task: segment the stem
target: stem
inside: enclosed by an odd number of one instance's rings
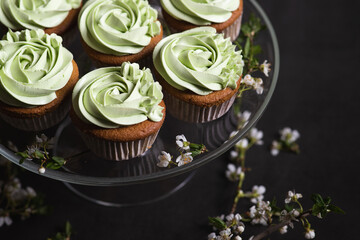
[[[262,239],[276,231],[277,231],[281,228],[289,224],[292,220],[290,217],[289,219],[279,223],[280,224],[273,225],[268,228],[268,229],[261,233],[255,236],[252,240],[258,240]],[[302,219],[310,215],[311,214],[311,210],[308,210],[296,218],[297,219]]]
[[[232,214],[234,214],[236,210],[237,204],[240,198],[242,197],[243,193],[241,189],[245,178],[245,173],[243,172],[241,172],[239,176],[239,182],[237,188],[237,194],[234,200],[233,205],[231,211]]]

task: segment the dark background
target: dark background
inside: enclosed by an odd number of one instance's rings
[[[302,153],[298,156],[282,152],[278,157],[272,157],[266,147],[254,147],[248,152],[247,162],[253,171],[247,175],[244,188],[249,189],[256,184],[264,184],[267,188],[265,198],[270,200],[274,195],[282,202],[288,190],[293,189],[303,194],[305,207],[311,206],[310,195],[314,193],[331,196],[334,203],[346,210],[346,215],[329,215],[325,220],[309,219],[316,232],[316,239],[357,239],[360,197],[359,192],[359,163],[360,159],[359,140],[359,82],[358,74],[360,59],[359,36],[360,30],[359,3],[355,1],[340,1],[318,0],[314,1],[294,0],[259,0],[272,22],[278,37],[281,55],[280,76],[275,93],[264,115],[256,126],[265,132],[265,144],[269,145],[279,129],[288,126],[299,130],[301,137],[299,141]],[[15,221],[12,226],[0,228],[0,239],[44,239],[62,228],[66,220],[70,221],[76,232],[75,239],[205,239],[212,230],[207,224],[207,217],[226,213],[230,209],[235,187],[224,178],[227,161],[227,154],[207,165],[200,168],[192,181],[179,191],[166,199],[150,205],[125,208],[107,208],[90,203],[74,195],[60,182],[51,180],[29,173],[23,175],[23,184],[33,186],[36,190],[46,194],[48,204],[53,206],[54,212],[49,216],[36,216],[24,221]],[[270,239],[304,239],[302,227],[298,224],[287,235],[273,234]],[[247,227],[244,239],[264,229],[260,227]],[[239,213],[251,207],[246,199],[239,203]]]

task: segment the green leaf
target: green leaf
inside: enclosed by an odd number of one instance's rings
[[[49,169],[57,170],[57,169],[61,168],[61,165],[57,164],[59,163],[53,162],[48,162],[45,167]]]
[[[34,154],[35,156],[35,158],[40,159],[44,159],[44,154],[38,150],[36,150]]]
[[[334,205],[329,205],[328,208],[331,212],[341,214],[345,214],[345,212],[340,208]]]
[[[293,210],[295,208],[292,206],[287,204],[286,203],[284,207],[287,212],[289,212]]]
[[[19,160],[19,164],[23,164],[24,162],[27,158],[22,158]]]
[[[323,199],[320,194],[314,194],[311,196],[311,200],[316,204],[320,204],[324,205],[324,203]]]
[[[17,155],[23,158],[30,158],[30,157],[26,151],[22,152],[20,152],[14,153]]]
[[[226,229],[227,227],[226,223],[221,219],[218,217],[208,217],[209,221],[210,224],[216,228],[221,231],[222,230]]]
[[[62,166],[63,165],[65,164],[65,159],[61,157],[53,156],[51,159],[55,162]]]

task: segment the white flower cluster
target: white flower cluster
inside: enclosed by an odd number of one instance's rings
[[[296,130],[292,130],[291,128],[287,127],[285,127],[279,131],[280,135],[280,139],[289,143],[293,143],[294,142],[300,137],[300,133]]]
[[[271,217],[271,211],[270,202],[268,201],[260,201],[255,205],[250,208],[250,210],[249,217],[252,219],[251,223],[254,224],[260,224],[266,226],[267,226],[269,221]]]
[[[239,112],[237,115],[238,129],[240,129],[244,127],[248,122],[250,118],[251,114],[252,113],[246,110],[243,112]]]
[[[20,180],[18,178],[14,178],[9,181],[10,182],[5,183],[1,181],[0,182],[0,193],[2,193],[8,200],[17,205],[19,205],[23,204],[28,200],[33,198],[37,195],[34,189],[30,187],[22,188]],[[12,224],[12,220],[9,215],[5,210],[0,208],[0,227],[4,225],[4,224],[8,225],[8,226]],[[31,213],[32,209],[26,209],[26,213]]]
[[[244,78],[242,78],[241,83],[248,87],[253,88],[259,95],[263,93],[264,88],[263,87],[263,80],[260,78],[255,78],[250,75],[250,74],[246,74]]]
[[[241,240],[243,239],[239,236],[245,231],[245,226],[243,222],[241,220],[242,218],[240,214],[229,214],[224,219],[224,215],[223,215],[219,218],[224,221],[225,219],[226,221],[226,226],[229,226],[224,230],[220,231],[218,236],[215,232],[210,233],[208,236],[208,240],[228,240],[233,239],[237,240]]]
[[[290,129],[292,128],[286,127],[279,131],[280,137],[280,141],[275,140],[272,142],[271,149],[271,155],[276,156],[277,156],[282,148],[282,143],[280,142],[285,142],[287,146],[288,145],[294,144],[296,140],[300,138],[300,134],[297,130],[293,129],[295,130]]]
[[[248,192],[248,194],[256,195],[257,196],[253,198],[252,197],[250,201],[255,204],[256,204],[264,199],[264,195],[266,191],[266,190],[265,186],[261,185],[260,186],[256,185],[254,185],[252,189],[252,192]]]
[[[301,193],[297,193],[294,191],[288,191],[287,198],[285,199],[285,203],[288,204],[291,202],[295,202],[299,199],[303,197]]]
[[[263,143],[263,139],[262,141],[263,136],[263,132],[259,130],[256,128],[252,128],[246,136],[247,137],[243,138],[240,140],[235,144],[235,150],[230,151],[230,159],[232,160],[236,160],[241,152],[243,152],[247,150],[254,144],[257,145],[262,145]],[[229,139],[230,139],[234,137],[238,132],[239,131],[234,131],[230,134]]]
[[[227,165],[227,169],[228,168],[225,173],[225,174],[228,179],[229,180],[233,182],[238,181],[239,179],[239,177],[242,172],[242,168],[241,167],[237,167],[233,164],[231,163]]]
[[[177,135],[176,138],[176,143],[180,152],[180,154],[176,159],[177,166],[181,166],[189,163],[193,161],[193,157],[191,152],[190,151],[190,143],[186,138],[184,135]],[[172,156],[168,153],[162,150],[162,154],[158,156],[159,163],[158,161],[157,166],[159,167],[168,167],[172,159]]]

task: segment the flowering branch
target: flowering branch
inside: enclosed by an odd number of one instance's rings
[[[18,167],[13,164],[9,161],[5,161],[0,158],[0,227],[7,225],[11,225],[13,221],[13,218],[20,217],[23,221],[33,215],[46,215],[49,211],[49,207],[45,205],[44,201],[44,197],[40,194],[36,193],[34,189],[30,187],[23,188],[21,182],[19,178],[17,178],[18,172]],[[16,146],[9,142],[8,146],[12,149],[16,149]]]
[[[260,65],[259,60],[255,57],[263,51],[260,45],[255,45],[254,40],[256,36],[261,30],[265,29],[265,25],[262,24],[260,18],[256,17],[252,12],[247,23],[242,24],[240,36],[235,42],[239,49],[242,50],[244,64],[243,77],[241,81],[241,85],[239,90],[238,97],[241,97],[243,92],[252,89],[256,90],[257,94],[263,94],[263,82],[262,78],[252,76],[253,73],[260,71],[267,77],[269,76],[270,68],[271,64],[266,60]]]
[[[159,154],[158,158],[159,162],[157,164],[158,167],[168,167],[172,165],[177,166],[181,166],[189,163],[192,162],[194,157],[201,154],[206,152],[207,150],[204,144],[200,144],[194,143],[189,142],[184,135],[178,135],[177,134],[176,139],[177,148],[180,154],[177,158],[175,162],[171,159],[174,158],[168,153],[164,151],[162,151],[160,156]]]
[[[53,137],[49,139],[46,135],[42,134],[41,135],[40,137],[36,136],[36,142],[32,146],[28,146],[26,151],[21,152],[17,152],[16,154],[21,157],[19,164],[20,163],[21,164],[26,160],[37,162],[40,164],[39,170],[38,170],[41,174],[45,173],[45,168],[54,169],[58,169],[62,167],[66,162],[64,158],[56,156],[50,156],[48,150],[52,149],[54,141]]]

